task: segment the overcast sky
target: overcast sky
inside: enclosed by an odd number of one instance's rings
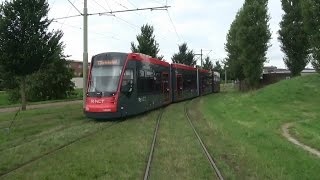
[[[135,40],[137,34],[140,33],[140,27],[144,24],[148,23],[154,26],[156,39],[160,46],[160,54],[164,55],[166,60],[170,62],[173,54],[178,51],[178,43],[187,42],[190,49],[193,49],[197,54],[204,48],[204,55],[208,54],[214,62],[217,59],[222,59],[227,56],[223,46],[226,42],[226,36],[232,22],[238,10],[242,5],[245,0],[168,0],[167,3],[171,7],[168,11],[147,11],[120,13],[114,16],[89,16],[89,60],[93,54],[110,51],[125,52],[130,52],[130,43]],[[52,24],[51,28],[56,29],[61,29],[64,33],[63,40],[66,46],[65,50],[65,54],[70,55],[69,59],[82,60],[83,42],[82,25],[82,17],[74,18],[63,20]],[[280,0],[269,0],[270,26],[272,33],[271,46],[268,52],[268,63],[265,65],[273,65],[284,69],[283,54],[280,49],[278,40],[277,40],[279,25],[283,11],[282,12]],[[89,13],[120,10],[126,9],[161,6],[166,4],[166,0],[88,0],[88,8]],[[49,0],[51,10],[48,17],[55,18],[78,14],[77,10],[66,0]],[[83,10],[83,0],[69,0],[81,11]],[[171,17],[173,24],[170,20]]]

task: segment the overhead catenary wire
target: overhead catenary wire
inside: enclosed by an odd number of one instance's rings
[[[64,25],[67,19],[64,19],[63,23],[61,23],[61,26],[60,28],[61,30]],[[75,0],[73,2],[72,4],[72,2],[68,0],[73,6],[75,9],[74,3],[77,1]],[[69,12],[68,10],[67,17],[69,15],[72,9],[72,7],[70,7]],[[82,14],[81,12],[80,14]]]
[[[116,40],[120,40],[120,39],[114,36],[107,36],[101,33],[96,32],[92,31],[89,32],[91,33],[102,36],[102,37],[115,39]],[[69,27],[72,28],[80,30],[83,30],[83,28],[76,26],[68,24],[62,23],[58,21],[53,21],[53,23],[64,24],[64,25]],[[114,34],[112,33],[111,33],[109,34]]]
[[[177,37],[180,42],[181,42],[181,39],[177,31],[176,27],[173,22],[168,10],[166,9],[167,14],[173,27]]]
[[[95,0],[91,0],[94,2],[103,9],[107,11],[109,11],[107,9]],[[110,8],[110,10],[111,10],[111,9]]]
[[[140,11],[151,10],[149,11],[158,10],[166,10],[170,7],[172,6],[160,6],[158,7],[142,8],[131,9],[123,10],[110,11],[95,13],[88,13],[88,16],[101,15],[99,16],[117,13],[132,12],[136,11]],[[83,15],[70,15],[72,16],[68,16],[55,18],[53,20],[67,19],[70,18],[79,17]]]
[[[67,0],[74,8],[80,15],[84,15],[82,13],[74,4],[75,0],[73,3],[69,0]]]
[[[126,9],[129,9],[127,7],[120,3],[115,0],[113,0],[115,3],[122,7]]]
[[[108,14],[106,15],[111,15],[116,18],[122,21],[135,28],[138,28],[138,26],[132,23],[131,23],[128,21],[115,15],[116,14]],[[95,0],[92,0],[97,4],[103,9],[107,11],[108,11],[105,7],[100,4]],[[111,11],[113,10],[111,9],[110,9]]]
[[[112,10],[108,2],[108,0],[105,0],[106,3],[110,11],[112,11]]]

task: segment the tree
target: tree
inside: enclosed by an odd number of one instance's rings
[[[154,30],[153,26],[146,24],[141,27],[141,34],[137,35],[136,38],[138,42],[138,45],[135,45],[134,42],[131,42],[131,48],[132,52],[136,53],[140,53],[152,56],[152,57],[157,58],[161,60],[163,59],[163,56],[158,56],[159,50],[160,52],[159,45],[155,39]]]
[[[237,33],[238,42],[238,46],[240,50],[240,64],[243,68],[243,73],[245,77],[245,82],[248,88],[256,88],[259,84],[260,80],[263,70],[263,66],[266,61],[266,54],[269,47],[269,40],[271,39],[271,35],[268,22],[270,18],[269,19],[267,4],[268,6],[268,0],[246,0],[244,4],[242,12],[239,18],[239,22],[240,26]]]
[[[269,47],[269,42],[271,35],[269,28],[269,18],[267,6],[268,2],[267,0],[246,0],[242,8],[238,12],[235,19],[231,25],[230,29],[227,36],[227,43],[224,45],[227,52],[226,64],[227,70],[234,79],[240,80],[240,90],[244,90],[248,88],[254,88],[258,86],[263,69],[264,62],[266,61],[266,53]]]
[[[203,69],[210,70],[214,69],[213,68],[213,65],[210,59],[210,57],[206,57],[203,65]]]
[[[214,65],[213,69],[221,74],[223,73],[223,69],[219,61],[216,61],[215,65]]]
[[[302,71],[306,66],[309,62],[309,58],[308,57],[309,53],[309,49],[308,36],[305,30],[304,25],[301,6],[302,1],[306,0],[282,0],[282,8],[285,13],[282,20],[280,24],[281,29],[279,31],[279,39],[282,44],[281,47],[282,51],[285,53],[284,62],[291,72],[292,76],[297,76],[301,74]]]
[[[175,63],[186,64],[184,65],[195,66],[196,64],[195,55],[193,51],[188,49],[187,43],[182,43],[184,44],[179,45],[179,52],[173,55],[172,58],[172,62]]]
[[[243,8],[241,8],[238,12],[235,18],[230,27],[229,31],[227,35],[227,42],[225,45],[225,49],[227,53],[227,57],[225,61],[225,66],[228,66],[227,70],[229,73],[231,78],[235,80],[239,80],[241,83],[245,78],[245,76],[243,70],[243,66],[241,62],[240,56],[241,48],[239,45],[239,38],[237,34],[241,24],[239,23],[241,14],[243,13]]]
[[[311,62],[314,68],[319,72],[320,72],[320,32],[319,34],[320,26],[320,4],[318,0],[302,0],[301,5],[302,3],[302,12],[304,24],[306,26],[304,26],[309,38],[308,37],[311,52],[312,56],[312,60]]]
[[[52,21],[47,18],[49,6],[46,0],[15,0],[13,1],[6,1],[1,4],[0,9],[0,64],[6,72],[16,80],[19,85],[22,106],[22,110],[26,110],[26,78],[45,67],[57,59],[61,59],[63,51],[63,46],[61,39],[63,34],[59,31],[48,32],[48,27]]]

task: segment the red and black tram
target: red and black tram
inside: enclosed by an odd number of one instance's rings
[[[212,71],[202,69],[198,69],[199,83],[199,91],[200,95],[204,95],[211,94],[213,91],[213,76]]]
[[[86,105],[84,111],[87,117],[97,119],[114,119],[138,114],[164,106],[174,102],[181,101],[214,92],[213,81],[213,72],[199,69],[181,64],[172,64],[153,58],[149,56],[137,53],[124,53],[110,52],[100,54],[93,56],[88,77],[87,94]]]

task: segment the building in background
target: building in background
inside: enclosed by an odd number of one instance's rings
[[[82,61],[72,60],[66,60],[70,63],[66,66],[69,66],[67,67],[73,69],[74,75],[74,77],[82,77],[83,75],[83,63]],[[88,70],[90,66],[90,63],[88,63]]]
[[[263,69],[263,76],[261,81],[262,85],[266,85],[275,83],[285,79],[289,79],[291,78],[291,74],[290,70],[286,69],[278,69],[277,67],[273,66],[265,66]],[[301,76],[309,75],[317,73],[315,69],[307,69],[309,68],[305,69],[301,72]]]
[[[74,82],[75,86],[76,89],[83,88],[83,63],[82,61],[72,60],[66,60],[70,63],[67,66],[67,67],[72,69],[74,74],[74,77],[72,78],[72,82]],[[88,64],[88,70],[90,67],[90,61]]]

